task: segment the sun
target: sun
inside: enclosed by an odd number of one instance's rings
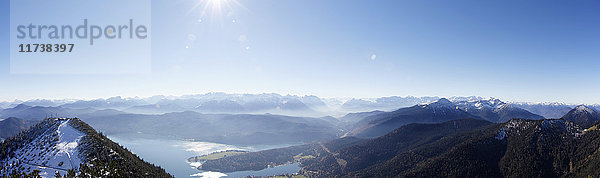
[[[208,18],[212,20],[217,20],[222,21],[222,19],[224,15],[224,13],[228,13],[226,15],[230,14],[234,7],[240,7],[244,9],[246,8],[240,3],[236,0],[198,0],[189,11],[188,14],[195,13],[200,13],[200,18]]]

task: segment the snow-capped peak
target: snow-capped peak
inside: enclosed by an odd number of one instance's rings
[[[467,100],[457,101],[456,103],[461,109],[466,110],[476,109],[479,110],[488,108],[489,109],[501,109],[509,105],[498,99],[494,98],[490,98],[488,99],[471,100]]]
[[[574,110],[576,111],[574,112],[583,113],[594,113],[595,111],[588,107],[584,105],[581,105],[577,106]]]
[[[432,103],[421,105],[420,106],[425,109],[432,110],[434,113],[443,112],[441,113],[455,110],[459,110],[459,107],[447,99],[443,98],[442,98],[437,101]]]
[[[453,107],[451,108],[457,107],[452,102],[445,98],[442,98],[434,102],[427,104],[420,105],[424,108],[428,107],[431,108],[449,107]]]

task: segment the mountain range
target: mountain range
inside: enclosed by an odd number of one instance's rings
[[[600,155],[597,150],[600,146],[600,126],[596,120],[588,116],[595,116],[593,110],[582,106],[572,110],[561,119],[542,119],[538,120],[522,119],[512,119],[503,123],[494,123],[480,119],[465,119],[453,120],[440,123],[415,123],[402,126],[382,136],[371,139],[360,139],[352,137],[341,138],[330,142],[321,142],[298,146],[240,154],[219,159],[206,161],[202,166],[202,170],[240,171],[270,166],[264,163],[281,164],[299,161],[302,168],[298,174],[311,177],[479,177],[600,177]],[[440,111],[450,112],[447,107]],[[445,100],[438,104],[448,103]]]
[[[181,139],[191,139],[233,144],[270,143],[289,143],[308,142],[331,139],[344,134],[361,138],[374,138],[385,134],[401,126],[412,123],[438,123],[451,120],[470,118],[486,120],[492,122],[504,122],[511,118],[543,119],[543,117],[495,99],[453,98],[454,102],[443,98],[427,104],[420,104],[387,112],[378,110],[369,112],[351,113],[339,118],[327,117],[297,117],[274,114],[215,114],[200,112],[200,108],[214,111],[219,107],[224,112],[236,112],[226,111],[251,107],[237,104],[231,100],[224,100],[219,104],[213,103],[196,107],[193,111],[189,111],[172,101],[186,100],[183,105],[192,106],[195,99],[185,99],[165,100],[165,98],[155,98],[160,104],[155,104],[125,107],[123,103],[143,103],[139,100],[133,101],[125,101],[121,98],[113,98],[101,101],[85,102],[75,102],[70,105],[88,103],[79,107],[71,108],[67,105],[55,106],[31,106],[22,104],[0,111],[0,118],[13,117],[33,122],[51,116],[78,117],[100,130],[108,134],[134,134],[141,133]],[[327,106],[316,97],[307,97],[292,99],[278,106],[280,110],[306,111],[311,109],[299,99],[322,106]],[[96,107],[111,103],[124,109],[106,109],[90,108],[92,102]],[[244,97],[254,98],[253,102],[266,99],[253,95]],[[267,95],[274,101],[279,101],[277,95]],[[263,108],[261,104],[255,104],[254,108]],[[412,101],[424,101],[413,98],[407,97]],[[21,130],[12,128],[12,134]],[[202,95],[211,99],[220,98],[215,96],[211,97]],[[222,105],[235,105],[235,107],[226,107]],[[229,97],[229,95],[217,95],[223,97]],[[382,101],[394,100],[389,98]]]
[[[216,114],[261,114],[268,113],[295,116],[310,117],[319,117],[328,116],[340,117],[348,113],[361,112],[368,112],[376,110],[385,111],[391,111],[420,104],[425,104],[437,101],[440,97],[414,97],[410,96],[404,97],[395,96],[375,98],[321,98],[314,96],[279,95],[274,93],[254,94],[205,93],[207,94],[175,96],[164,96],[160,95],[144,98],[136,97],[132,98],[114,97],[104,99],[80,100],[48,100],[40,99],[24,101],[0,102],[0,110],[8,110],[0,114],[0,118],[16,117],[23,118],[9,113],[11,109],[18,109],[20,105],[26,106],[48,108],[47,113],[56,114],[63,117],[68,117],[92,110],[112,109],[137,114],[161,114],[173,112],[192,111]],[[546,118],[559,118],[578,105],[572,105],[557,103],[541,103],[505,102],[511,106],[523,109]],[[473,97],[450,97],[449,100],[460,106],[460,102],[475,102],[483,100],[498,100],[493,98]],[[600,105],[587,105],[592,108],[599,109]]]
[[[490,98],[492,99],[469,100],[455,101],[454,103],[461,109],[465,111],[470,114],[483,118],[491,122],[499,123],[506,122],[511,119],[516,118],[532,119],[535,120],[544,119],[544,117],[530,112],[526,110],[504,102],[498,99]]]
[[[460,101],[452,102],[448,99],[442,98],[435,102],[427,104],[417,105],[411,107],[403,108],[390,112],[386,112],[370,115],[365,115],[365,117],[354,125],[348,135],[363,138],[371,138],[381,136],[401,126],[412,123],[439,123],[452,120],[465,119],[467,118],[485,120],[496,123],[502,123],[514,118],[519,118],[537,120],[544,119],[544,117],[531,113],[523,109],[515,107],[496,99],[469,101]]]

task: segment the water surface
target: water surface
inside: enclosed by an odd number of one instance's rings
[[[257,151],[275,148],[285,147],[300,144],[261,145],[243,146],[239,146],[215,143],[207,142],[200,142],[157,137],[141,134],[117,134],[115,135],[107,135],[110,139],[118,143],[134,153],[147,162],[157,165],[163,168],[169,173],[177,177],[203,176],[206,177],[218,177],[226,175],[230,177],[241,177],[250,175],[257,176],[264,176],[298,172],[300,168],[297,163],[270,168],[258,171],[243,171],[228,173],[210,172],[206,172],[196,169],[197,164],[187,162],[187,159],[194,156],[209,154],[215,152],[229,150],[236,150]]]

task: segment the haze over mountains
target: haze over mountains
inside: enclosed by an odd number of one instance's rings
[[[24,101],[0,102],[0,118],[6,118],[10,116],[22,118],[30,118],[39,117],[39,115],[52,113],[66,116],[77,115],[107,109],[112,109],[137,114],[162,114],[171,112],[194,111],[205,113],[223,113],[232,114],[236,113],[253,114],[261,114],[268,113],[297,116],[308,116],[313,117],[332,116],[336,117],[355,112],[365,112],[377,110],[386,111],[392,111],[400,108],[437,101],[440,97],[402,97],[396,96],[366,99],[354,98],[345,99],[333,98],[320,98],[316,96],[303,96],[271,94],[242,94],[209,93],[205,94],[177,96],[165,96],[159,95],[146,98],[130,98],[114,97],[105,99],[83,100],[43,100],[43,99]],[[448,99],[465,109],[465,103],[475,104],[479,101],[488,101],[480,104],[486,107],[494,107],[501,103],[524,109],[532,113],[548,118],[559,118],[577,105],[570,105],[558,103],[508,103],[492,98],[473,97],[452,97]],[[598,109],[600,105],[588,105],[593,108]]]
[[[343,134],[342,130],[334,122],[335,118],[325,118],[293,117],[289,116],[265,114],[261,115],[239,114],[203,114],[190,111],[184,112],[177,112],[158,115],[124,114],[94,117],[82,117],[82,119],[94,127],[103,132],[109,134],[118,134],[139,133],[150,134],[165,137],[181,139],[192,139],[196,140],[239,145],[256,144],[269,144],[310,142],[316,140],[324,140],[337,138]]]
[[[468,118],[479,119],[497,123],[505,122],[513,118],[544,119],[540,114],[556,113],[557,104],[544,104],[508,103],[492,98],[486,99],[478,97],[454,97],[447,99],[440,99],[436,97],[385,97],[372,100],[360,99],[341,100],[337,99],[324,99],[314,96],[297,96],[273,94],[239,94],[210,93],[199,95],[189,95],[178,97],[156,96],[148,98],[127,98],[115,97],[106,99],[86,100],[34,100],[22,102],[2,103],[6,109],[0,110],[0,118],[11,118],[11,124],[1,124],[0,127],[5,127],[6,135],[18,133],[37,121],[51,116],[70,117],[77,117],[87,122],[97,129],[108,134],[139,133],[158,135],[171,138],[200,140],[234,144],[268,143],[297,143],[331,139],[344,135],[368,138],[380,136],[401,126],[412,123],[436,123],[452,120]],[[569,111],[562,111],[568,105],[560,105],[562,115]]]

